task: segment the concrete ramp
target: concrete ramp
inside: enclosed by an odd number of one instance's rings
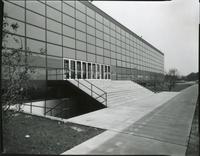
[[[144,98],[154,95],[156,93],[154,93],[146,88],[134,82],[127,80],[119,81],[121,80],[98,80],[90,79],[92,80],[87,80],[88,82],[84,81],[86,80],[79,80],[80,83],[79,86],[79,88],[90,95],[91,95],[91,90],[90,91],[91,85],[90,86],[89,83],[94,85],[92,89],[93,89],[93,91],[97,93],[92,95],[95,98],[98,98],[98,99],[100,101],[98,102],[104,101],[105,96],[99,98],[98,95],[103,95],[103,94],[102,90],[107,93],[107,106],[109,107],[113,107],[118,105],[122,105],[126,103],[131,102]],[[78,85],[78,84],[76,80],[68,80],[75,85]],[[80,85],[80,84],[84,84],[82,85]]]

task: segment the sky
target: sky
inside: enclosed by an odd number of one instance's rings
[[[199,4],[198,0],[174,0],[170,1],[151,2],[117,1],[93,1],[92,4],[93,4],[105,12],[119,22],[125,26],[157,48],[163,52],[165,56],[165,71],[167,72],[169,69],[174,68],[178,69],[180,75],[186,75],[192,72],[198,72],[199,56],[198,52],[199,28]]]

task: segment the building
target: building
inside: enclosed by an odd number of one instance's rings
[[[164,73],[164,54],[149,43],[121,24],[89,2],[71,1],[48,1],[42,0],[28,1],[4,1],[4,12],[6,13],[8,23],[18,23],[18,30],[12,33],[22,41],[23,48],[22,52],[25,52],[25,49],[29,51],[32,55],[29,61],[31,65],[35,67],[35,73],[31,78],[35,80],[58,80],[79,78],[80,79],[102,79],[121,80],[150,81],[155,79],[155,77],[161,77]],[[8,48],[17,48],[20,44],[8,43]]]

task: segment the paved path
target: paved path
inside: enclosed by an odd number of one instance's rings
[[[105,128],[108,130],[103,133],[63,153],[64,154],[85,154],[89,155],[98,154],[155,154],[178,155],[185,155],[186,148],[188,140],[189,133],[191,128],[192,120],[193,115],[198,94],[198,86],[194,85],[186,89],[179,94],[175,93],[168,93],[164,92],[157,95],[157,98],[153,96],[150,98],[141,100],[137,103],[124,105],[111,108],[111,110],[107,109],[90,113],[78,118],[79,117],[73,118],[69,121],[101,128]]]

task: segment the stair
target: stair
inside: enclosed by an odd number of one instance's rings
[[[155,94],[155,93],[140,85],[132,81],[126,80],[93,80],[95,79],[87,80],[89,83],[87,82],[84,80],[79,79],[79,88],[91,96],[91,90],[90,85],[87,85],[90,83],[93,84],[93,91],[97,93],[98,94],[93,93],[92,97],[96,98],[100,95],[102,95],[102,90],[106,92],[107,94],[107,106],[110,107],[111,107],[124,104],[124,103],[128,103],[133,102],[137,100],[151,96]],[[67,80],[69,81],[75,85],[78,86],[78,82],[75,80]],[[105,96],[101,97],[100,96],[97,100],[100,102],[105,100]]]

